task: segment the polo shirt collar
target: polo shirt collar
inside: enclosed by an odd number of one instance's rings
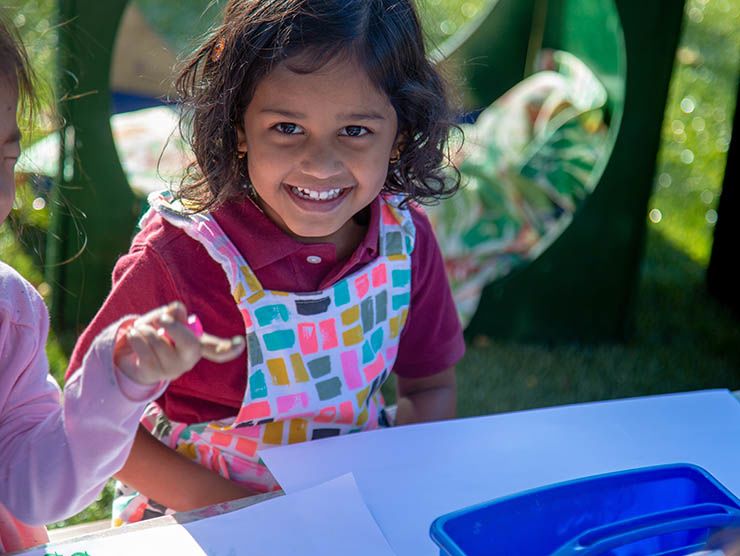
[[[299,255],[309,249],[318,249],[336,256],[335,246],[330,243],[302,243],[289,235],[281,229],[250,199],[227,202],[212,213],[214,217],[240,253],[244,256],[253,270],[259,270],[286,258]],[[380,200],[376,197],[369,206],[370,218],[365,236],[348,260],[349,264],[370,260],[376,257],[379,248]]]

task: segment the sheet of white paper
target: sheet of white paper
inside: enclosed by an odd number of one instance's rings
[[[439,552],[429,538],[428,530],[435,517],[484,501],[536,487],[590,475],[659,464],[686,462],[704,467],[734,493],[740,495],[740,404],[728,391],[718,390],[575,405],[381,430],[320,440],[262,451],[261,456],[286,492],[291,493],[349,472],[353,473],[364,499],[391,546],[398,554],[435,555]]]
[[[251,556],[262,554],[273,556],[318,555],[390,556],[394,554],[364,503],[356,484],[351,474],[346,474],[318,486],[273,499],[235,512],[185,525],[188,531],[209,556]]]
[[[262,554],[273,556],[315,555],[394,556],[393,552],[363,502],[355,481],[349,473],[335,479],[314,487],[226,514],[182,525],[171,525],[80,542],[51,545],[28,555],[85,556],[157,556],[165,554],[175,554],[179,556],[252,556]]]

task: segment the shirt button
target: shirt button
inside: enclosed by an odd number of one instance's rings
[[[306,257],[307,262],[313,264],[320,264],[322,261],[321,257],[313,255]]]

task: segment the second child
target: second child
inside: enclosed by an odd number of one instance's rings
[[[186,325],[187,313],[180,302],[140,315],[126,314],[91,338],[90,350],[66,384],[62,405],[59,387],[50,375],[45,351],[50,319],[42,298],[30,284],[6,263],[0,262],[0,450],[0,553],[28,548],[49,540],[43,524],[71,517],[93,501],[113,473],[122,467],[131,448],[138,422],[148,402],[160,396],[170,381],[178,378],[203,357],[215,362],[235,358],[244,348],[243,338],[229,341],[203,334],[199,339]],[[0,225],[8,218],[15,196],[14,166],[21,152],[17,113],[18,103],[33,103],[33,82],[25,51],[12,26],[5,23],[0,12]]]

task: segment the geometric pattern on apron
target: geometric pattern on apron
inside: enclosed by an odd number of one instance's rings
[[[411,287],[411,255],[416,231],[409,211],[397,208],[402,198],[381,196],[381,212],[379,256],[358,271],[348,275],[326,290],[310,293],[296,293],[265,290],[249,266],[213,217],[206,213],[188,215],[167,193],[150,196],[151,210],[144,221],[156,212],[203,245],[224,270],[243,320],[248,349],[247,384],[238,414],[230,419],[188,425],[169,420],[155,402],[148,407],[141,422],[156,438],[175,450],[224,477],[263,493],[280,488],[257,454],[265,448],[378,428],[384,405],[380,388],[393,369],[401,333],[408,315]],[[120,484],[120,495],[114,502],[114,526],[173,512]]]

